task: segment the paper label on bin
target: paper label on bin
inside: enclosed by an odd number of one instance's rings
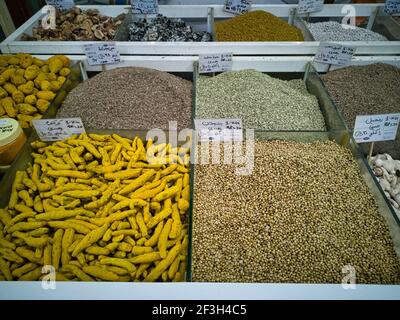
[[[85,129],[83,124],[81,118],[61,118],[57,119],[48,119],[32,120],[32,123],[39,137],[43,141],[57,141],[61,140],[66,139],[75,134],[85,133]]]
[[[84,45],[84,48],[88,64],[93,65],[112,64],[121,62],[120,54],[116,47],[116,44],[112,42],[108,43],[102,43],[92,43]]]
[[[74,0],[46,0],[46,4],[52,6],[61,11],[68,10],[75,6]]]
[[[232,58],[233,54],[231,53],[218,53],[216,54],[200,54],[199,57],[199,73],[203,73],[222,72],[230,71],[232,68]]]
[[[195,119],[195,127],[198,138],[200,142],[209,141],[243,141],[243,134],[242,119]]]
[[[352,57],[354,53],[355,49],[354,47],[346,46],[340,44],[330,43],[321,43],[315,56],[314,59],[315,62],[319,62],[329,64],[343,66],[350,64]]]
[[[251,0],[226,0],[223,10],[224,11],[236,14],[241,14],[245,13],[249,11],[251,6]]]
[[[365,115],[357,116],[356,119],[353,134],[354,139],[358,143],[368,142],[385,141],[395,140],[396,138],[399,122],[400,117],[400,113],[398,114],[392,114],[370,115]]]
[[[400,13],[400,0],[386,0],[384,8],[384,12],[389,15],[397,14]]]
[[[133,14],[158,14],[158,0],[132,0],[131,5]]]
[[[298,5],[298,13],[302,14],[305,13],[317,12],[322,10],[324,5],[324,0],[299,0]]]

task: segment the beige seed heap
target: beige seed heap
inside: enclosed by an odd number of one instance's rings
[[[345,275],[341,269],[348,264],[356,269],[356,283],[400,283],[400,264],[393,247],[389,232],[383,217],[379,215],[374,200],[360,174],[357,164],[348,150],[332,142],[303,143],[279,141],[255,142],[255,161],[253,174],[246,176],[237,176],[233,165],[197,165],[195,171],[195,187],[193,221],[193,281],[253,282],[340,283]]]

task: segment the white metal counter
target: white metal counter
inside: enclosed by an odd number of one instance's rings
[[[307,63],[313,61],[313,56],[281,56],[247,57],[233,56],[232,70],[252,69],[251,68],[264,72],[304,72]],[[163,71],[176,72],[193,72],[193,62],[198,60],[198,56],[121,56],[121,63],[115,64],[110,64],[106,66],[107,70],[119,67],[126,67],[131,66],[152,68]],[[378,62],[391,64],[400,68],[400,56],[387,55],[381,56],[356,56],[352,58],[351,65],[365,65]],[[82,61],[86,71],[102,71],[101,65],[92,66],[88,65],[84,55],[68,55],[72,62]],[[315,66],[318,72],[325,72],[329,65],[317,63]],[[44,60],[52,56],[50,55],[34,55],[37,57]],[[338,66],[331,66],[330,71],[339,68]]]
[[[356,285],[355,289],[345,289],[339,284],[256,284],[234,283],[113,283],[99,282],[95,283],[83,282],[56,282],[56,289],[42,289],[42,282],[0,282],[0,300],[24,299],[30,300],[149,300],[271,300],[400,300],[400,285]]]
[[[168,42],[139,42],[117,41],[116,45],[121,55],[195,55],[216,52],[232,52],[236,55],[314,55],[319,45],[319,41],[291,42]],[[5,40],[0,45],[0,49],[5,53],[12,53],[23,52],[37,54],[84,54],[83,45],[91,42],[85,41],[19,41],[23,33],[31,33],[33,27],[37,25],[44,14],[39,11]],[[214,19],[232,18],[232,14],[222,11],[223,5],[159,5],[159,12],[166,16],[174,18],[182,18],[188,21],[202,21],[203,29],[207,27],[207,20],[208,8],[214,8]],[[400,41],[352,41],[341,43],[357,47],[355,55],[369,55],[400,54]],[[386,16],[383,12],[383,4],[353,4],[357,17],[370,17],[373,21],[376,16],[381,17]],[[279,17],[288,18],[297,5],[253,5],[251,10],[265,10]],[[309,17],[342,17],[347,14],[343,9],[344,5],[325,5],[323,11],[311,13]],[[129,6],[79,6],[83,9],[98,9],[101,14],[114,17],[124,12],[128,12]]]

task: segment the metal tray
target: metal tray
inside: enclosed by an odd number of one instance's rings
[[[347,130],[333,130],[326,132],[287,132],[255,131],[255,139],[263,141],[272,140],[278,140],[293,141],[307,143],[318,141],[333,141],[349,149],[359,166],[360,173],[368,187],[376,202],[379,212],[384,218],[389,229],[395,251],[400,260],[400,221],[385,196],[379,184],[375,178],[372,171],[368,165],[365,158],[360,152],[358,146],[350,136]],[[188,281],[192,281],[192,242],[189,248],[190,268],[188,276]],[[196,178],[196,165],[192,174],[194,181]],[[196,223],[191,220],[190,229],[192,235],[193,224]],[[194,190],[194,186],[192,186],[192,199],[193,201]],[[193,210],[192,212],[192,220],[193,218]]]
[[[17,157],[13,163],[10,168],[5,174],[2,180],[0,180],[0,208],[3,208],[7,206],[11,193],[11,187],[15,177],[16,172],[20,170],[25,170],[28,166],[33,160],[31,153],[35,151],[30,144],[32,141],[39,140],[39,139],[35,131],[30,136],[27,141],[22,148]],[[147,131],[139,130],[103,130],[87,129],[85,133],[106,134],[108,135],[113,134],[117,134],[129,138],[133,138],[138,135],[142,140],[146,140]],[[192,203],[190,200],[190,206],[188,210],[188,219],[190,224],[192,213]],[[192,173],[193,167],[191,164],[190,169],[190,187],[193,188],[192,179]],[[168,144],[169,138],[169,131],[164,131]],[[178,141],[178,145],[184,143],[184,141]],[[189,247],[191,243],[191,239],[189,238]],[[189,270],[189,262],[187,265],[187,270]],[[188,236],[190,237],[190,231]]]
[[[400,38],[400,26],[392,17],[383,15],[377,16],[382,10],[381,6],[376,8],[380,10],[378,12],[377,10],[371,14],[369,19],[366,25],[357,26],[359,27],[371,30],[386,37],[389,41],[368,41],[372,44],[379,43],[394,43],[399,42]],[[335,17],[313,18],[305,17],[299,18],[304,24],[311,37],[311,41],[316,41],[309,30],[306,21],[310,20],[311,23],[319,22],[324,21],[335,21],[340,22],[345,15],[340,16]],[[351,46],[357,47],[360,43],[364,43],[367,41],[346,41],[345,43]],[[358,53],[356,50],[356,54]],[[357,16],[360,17],[360,15]]]
[[[116,45],[121,55],[190,55],[207,54],[211,52],[232,52],[237,55],[315,55],[320,42],[309,41],[299,42],[179,42],[140,42],[116,41]],[[0,49],[5,53],[11,53],[24,52],[38,54],[53,54],[58,53],[80,55],[84,54],[84,45],[91,41],[19,41],[23,33],[31,33],[33,26],[36,26],[44,14],[39,11],[5,40],[0,45]],[[227,19],[233,15],[222,11],[223,5],[159,5],[159,13],[174,18],[182,18],[198,30],[207,30],[207,17],[209,8],[213,9],[215,19]],[[357,42],[357,55],[399,54],[400,48],[400,41],[383,42]],[[288,19],[293,13],[297,5],[253,5],[251,10],[262,10],[267,11],[281,18]],[[98,6],[77,6],[84,10],[89,9],[98,9],[101,14],[114,17],[121,13],[128,12],[130,6]],[[313,17],[340,17],[344,15],[340,12],[344,5],[325,5],[323,10],[309,15]],[[355,4],[354,6],[359,16],[368,16],[373,15],[376,9],[383,7],[383,4]]]
[[[338,112],[336,107],[330,98],[317,72],[310,62],[308,63],[304,72],[290,73],[267,73],[271,76],[285,80],[294,79],[302,79],[304,80],[309,93],[313,94],[317,98],[322,115],[323,114],[327,130],[346,130],[346,127],[341,116]],[[198,63],[194,62],[194,76],[193,78],[194,88],[197,88],[197,80],[199,76]],[[195,89],[194,100],[194,106],[193,117],[196,118],[197,112],[197,106],[196,91]],[[271,132],[275,130],[267,130]],[[253,69],[258,70],[258,67]]]
[[[344,118],[335,101],[331,96],[329,92],[325,86],[323,81],[321,78],[320,73],[318,73],[312,64],[309,64],[316,82],[320,84],[323,88],[324,94],[325,99],[336,109],[336,112],[339,116],[347,131],[352,135],[353,131],[344,119]],[[379,149],[382,154],[383,150],[390,149],[395,150],[400,140],[400,131],[396,135],[396,140],[376,142],[375,146],[379,145]],[[368,155],[370,147],[370,143],[361,143],[357,145],[366,158],[367,154]],[[397,153],[391,155],[395,158],[398,158],[400,155],[400,150],[397,150]],[[374,156],[376,153],[376,147],[373,154]],[[378,63],[376,62],[370,62],[373,63]]]

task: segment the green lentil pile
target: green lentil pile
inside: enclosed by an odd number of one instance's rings
[[[235,175],[235,165],[196,165],[193,210],[192,276],[194,281],[217,282],[283,282],[306,283],[341,283],[345,275],[342,271],[343,267],[349,265],[356,269],[356,283],[400,284],[400,263],[393,246],[389,231],[384,219],[378,212],[374,199],[360,174],[358,166],[349,150],[333,142],[304,143],[283,141],[256,141],[254,171],[250,176]]]
[[[321,77],[327,89],[343,116],[349,128],[353,129],[357,115],[400,113],[400,69],[392,65],[379,63],[363,66],[352,66],[329,72],[325,75]],[[389,153],[395,158],[400,158],[400,130],[395,141],[381,142],[375,144],[374,151],[377,153]],[[368,144],[362,144],[366,152],[369,146]]]
[[[215,23],[216,41],[304,41],[304,38],[300,30],[268,12],[257,10],[223,21]]]
[[[243,70],[223,73],[214,77],[200,76],[197,83],[196,106],[196,118],[241,118],[245,128],[272,130],[306,130],[325,131],[325,123],[316,97],[308,93],[303,80],[284,81],[254,70]]]

